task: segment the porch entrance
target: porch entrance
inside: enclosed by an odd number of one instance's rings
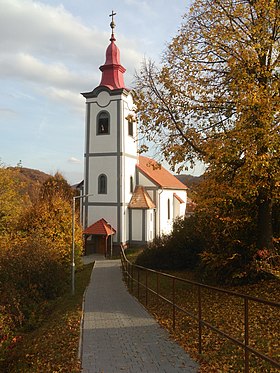
[[[100,219],[100,220],[85,229],[83,233],[85,238],[85,255],[95,254],[101,254],[106,257],[111,256],[112,252],[113,240],[113,236],[117,231],[108,223],[104,219]]]

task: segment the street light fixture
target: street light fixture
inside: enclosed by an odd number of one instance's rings
[[[72,295],[76,294],[75,293],[75,203],[76,199],[84,198],[90,196],[94,195],[92,194],[88,194],[84,195],[76,196],[73,197],[72,210],[72,258],[71,269],[72,287]]]

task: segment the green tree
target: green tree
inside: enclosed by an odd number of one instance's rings
[[[280,31],[280,0],[195,0],[189,14],[185,16],[178,34],[168,47],[163,59],[163,64],[159,69],[151,62],[145,62],[136,79],[135,99],[143,133],[148,134],[147,138],[160,144],[162,154],[169,162],[173,168],[188,161],[193,164],[197,158],[208,164],[208,172],[224,182],[229,183],[241,192],[247,190],[254,199],[257,213],[257,247],[262,248],[272,248],[272,207],[275,200],[279,199],[280,161],[279,97],[280,85],[280,53],[279,49]]]

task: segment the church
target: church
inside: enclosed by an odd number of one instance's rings
[[[139,155],[138,150],[138,131],[131,91],[125,86],[124,79],[125,68],[120,63],[120,52],[117,46],[114,31],[115,26],[112,11],[111,34],[110,43],[106,51],[106,59],[104,65],[100,66],[101,74],[101,82],[93,91],[82,93],[86,101],[85,150],[84,187],[83,194],[87,197],[83,198],[83,218],[86,254],[97,253],[109,256],[117,252],[120,248],[135,245],[144,245],[158,236],[171,232],[174,219],[185,216],[187,197],[187,187],[167,170],[152,159]]]

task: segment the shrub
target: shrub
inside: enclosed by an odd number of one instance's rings
[[[136,258],[136,264],[155,269],[187,269],[192,268],[197,264],[199,252],[203,249],[203,243],[195,233],[195,217],[191,217],[183,220],[177,220],[174,222],[173,231],[170,235],[165,235],[155,238],[140,255]]]
[[[69,278],[70,271],[70,267],[64,264],[54,246],[50,246],[49,242],[33,239],[28,239],[17,245],[12,247],[8,250],[2,251],[0,257],[0,283],[1,295],[0,304],[8,309],[13,320],[17,327],[37,323],[36,314],[40,319],[40,310],[45,307],[47,301],[53,299],[62,293]]]
[[[7,352],[8,351],[13,347],[17,340],[17,338],[14,333],[13,331],[14,327],[14,324],[11,316],[4,306],[0,306],[0,362],[5,359],[5,356]]]
[[[0,166],[0,175],[3,179],[0,183],[0,234],[0,359],[4,359],[6,355],[18,340],[18,332],[22,330],[31,330],[37,328],[45,317],[51,306],[53,300],[64,292],[66,284],[70,284],[70,273],[72,230],[72,216],[71,199],[73,192],[65,180],[59,175],[52,177],[43,185],[40,195],[32,205],[26,196],[21,196],[21,190],[16,190],[22,186],[13,179],[18,174],[9,172]],[[80,264],[79,260],[82,247],[82,230],[76,215],[75,241],[76,245],[76,262],[78,269]]]

